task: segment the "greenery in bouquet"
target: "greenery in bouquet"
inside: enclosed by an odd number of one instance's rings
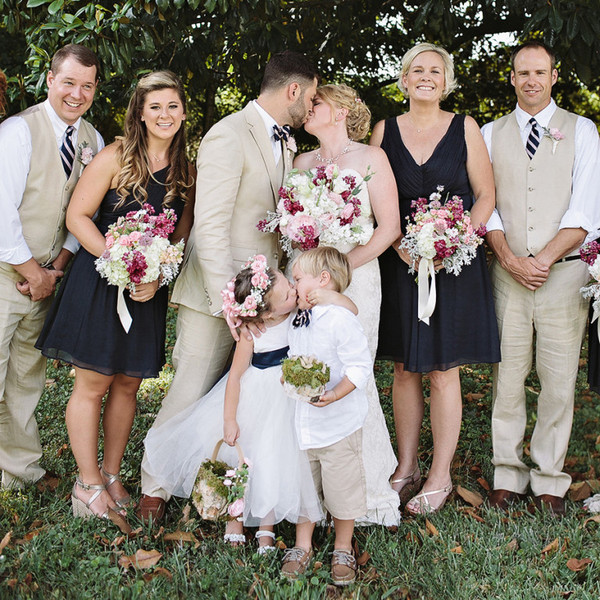
[[[192,500],[202,518],[213,520],[222,518],[227,520],[236,519],[241,520],[245,506],[244,497],[249,475],[249,463],[247,459],[239,466],[234,468],[222,461],[208,459],[201,464],[192,493]]]
[[[314,396],[323,393],[324,387],[330,380],[330,368],[324,363],[320,361],[314,356],[292,356],[283,360],[282,365],[282,371],[284,382],[296,389],[301,396]]]

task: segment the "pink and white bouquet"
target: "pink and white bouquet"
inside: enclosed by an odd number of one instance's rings
[[[412,202],[413,213],[406,230],[405,236],[399,247],[407,250],[413,261],[409,271],[414,274],[417,261],[418,263],[419,307],[418,318],[429,325],[429,319],[435,307],[435,272],[434,261],[440,260],[447,271],[455,275],[459,274],[463,267],[470,264],[476,256],[478,246],[482,244],[486,231],[483,225],[474,230],[470,217],[470,213],[464,210],[462,200],[456,195],[443,204],[441,202],[443,187],[439,186],[436,191],[430,195],[429,199],[421,198]],[[431,287],[428,281],[431,276]]]
[[[279,201],[275,212],[269,211],[266,219],[260,221],[257,226],[260,231],[281,233],[282,239],[281,244],[286,253],[291,257],[294,245],[305,251],[320,245],[337,246],[344,243],[355,245],[367,244],[373,233],[373,225],[359,198],[362,182],[357,182],[356,176],[349,174],[341,175],[337,164],[317,167],[314,171],[302,171],[295,169],[288,174],[285,184],[279,189]],[[367,182],[372,175],[368,172],[362,181]]]
[[[128,333],[132,320],[124,300],[123,293],[125,288],[135,289],[136,284],[148,283],[161,278],[161,285],[165,285],[174,279],[178,272],[183,256],[184,240],[172,245],[168,238],[174,229],[177,218],[173,209],[166,209],[158,215],[154,215],[154,208],[148,204],[144,204],[142,209],[129,212],[110,225],[106,234],[106,249],[95,262],[96,269],[102,277],[108,280],[109,284],[118,286],[117,303],[117,311],[124,328]]]
[[[600,321],[598,318],[600,315],[600,260],[597,258],[600,253],[600,243],[593,241],[582,246],[579,251],[581,259],[588,265],[588,271],[593,280],[579,290],[584,298],[592,299],[592,304],[593,314],[591,322],[598,321],[598,335],[600,340]]]

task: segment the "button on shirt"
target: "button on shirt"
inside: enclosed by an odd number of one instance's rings
[[[366,384],[373,368],[373,363],[366,337],[356,316],[346,309],[338,306],[314,306],[309,326],[295,328],[290,325],[289,336],[290,355],[310,355],[315,356],[330,367],[330,382],[326,385],[329,391],[346,376],[357,388],[344,397],[324,407],[316,407],[307,402],[297,401],[295,419],[298,440],[301,449],[326,447],[341,440],[362,427],[368,411],[368,402],[365,391]]]
[[[600,200],[599,196],[600,184],[600,143],[597,128],[591,120],[584,117],[578,116],[575,129],[575,148],[572,181],[572,194],[568,209],[563,216],[559,228],[581,228],[588,232],[584,243],[596,239],[599,233],[600,221]],[[515,113],[520,132],[524,148],[531,129],[529,121],[532,115],[526,112],[517,105]],[[552,99],[548,106],[534,116],[543,137],[543,127],[547,127],[558,105]],[[495,209],[486,226],[488,231],[497,230],[505,231],[499,213]],[[486,123],[481,129],[491,160],[493,123]]]
[[[276,141],[273,135],[273,125],[278,125],[276,121],[260,106],[256,100],[253,101],[254,106],[261,117],[266,127],[267,133],[270,138],[275,162],[277,166],[282,155],[282,145],[281,141]]]
[[[0,261],[12,264],[21,264],[33,257],[23,236],[18,210],[25,190],[32,153],[31,133],[24,119],[15,115],[3,122],[0,126],[0,179],[0,228]],[[53,127],[58,149],[62,145],[67,125],[60,119],[47,99],[42,106],[47,112]],[[63,247],[75,253],[80,245],[70,232]],[[75,148],[81,119],[74,124],[76,131],[72,134]],[[105,146],[100,134],[96,131],[98,151]]]

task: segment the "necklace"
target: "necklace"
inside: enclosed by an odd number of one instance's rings
[[[166,160],[166,154],[164,158],[159,158],[156,154],[152,153],[151,152],[152,156],[156,162],[161,162],[165,160]]]
[[[348,143],[344,148],[339,154],[332,158],[326,158],[322,157],[320,153],[320,148],[316,153],[315,157],[318,162],[324,162],[327,164],[332,164],[338,160],[341,156],[345,154],[349,151],[352,144],[352,140],[348,139]]]

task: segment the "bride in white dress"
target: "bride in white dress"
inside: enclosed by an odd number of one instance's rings
[[[359,143],[368,133],[370,126],[370,111],[351,87],[342,85],[325,85],[318,88],[313,107],[304,125],[305,130],[318,138],[321,147],[296,157],[293,167],[306,170],[333,163],[338,165],[340,172],[355,176],[358,183],[362,184],[360,195],[362,215],[371,217],[377,224],[370,240],[366,245],[338,247],[340,251],[346,252],[353,268],[352,282],[345,292],[359,308],[358,317],[369,340],[369,346],[374,360],[377,344],[381,293],[380,276],[377,257],[401,235],[396,182],[386,155],[380,148]],[[395,469],[397,462],[390,440],[374,379],[372,376],[368,384],[369,411],[363,429],[363,457],[367,487],[367,515],[356,523],[398,524],[399,519],[398,507],[399,501],[398,494],[390,487],[389,480]],[[374,175],[368,182],[362,181],[368,170]]]

